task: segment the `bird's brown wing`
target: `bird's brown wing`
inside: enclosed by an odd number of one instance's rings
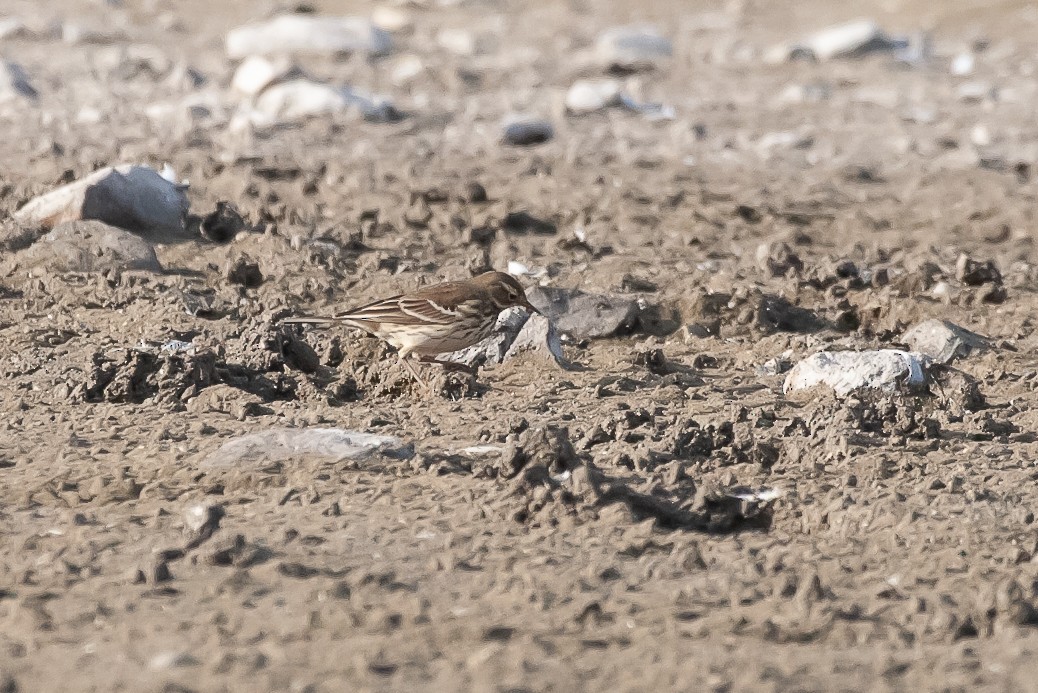
[[[437,294],[427,295],[417,294],[399,295],[384,299],[334,315],[337,320],[365,323],[391,324],[404,326],[408,325],[451,324],[458,319],[457,303]]]

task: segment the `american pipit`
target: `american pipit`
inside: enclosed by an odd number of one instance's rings
[[[491,271],[468,280],[446,282],[422,288],[412,293],[397,295],[327,317],[305,317],[284,319],[285,324],[342,325],[361,329],[385,341],[397,349],[399,358],[419,383],[428,386],[407,359],[412,353],[425,363],[435,362],[436,356],[466,348],[488,337],[492,332],[499,314],[506,309],[517,306],[539,313],[528,301],[523,288],[516,279],[505,273]]]

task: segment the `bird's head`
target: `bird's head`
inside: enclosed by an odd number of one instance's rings
[[[513,307],[521,307],[533,313],[540,314],[539,310],[532,305],[527,298],[523,287],[513,276],[497,271],[484,273],[473,280],[484,285],[492,302],[500,311]]]

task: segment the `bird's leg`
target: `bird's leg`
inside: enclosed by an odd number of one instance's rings
[[[421,356],[418,360],[422,363],[435,364],[440,366],[449,372],[463,372],[472,375],[478,375],[478,368],[474,366],[450,361],[441,361],[432,356]]]
[[[424,380],[410,362],[408,358],[409,354],[408,353],[400,352],[399,357],[402,364],[410,371],[416,382],[430,394],[433,392],[431,385]]]

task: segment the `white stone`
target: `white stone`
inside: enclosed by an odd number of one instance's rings
[[[291,69],[290,65],[285,59],[271,60],[262,56],[253,55],[246,58],[236,69],[231,82],[232,89],[241,94],[253,97]]]
[[[390,69],[390,80],[396,85],[404,85],[410,82],[420,75],[425,71],[425,64],[419,56],[412,54],[408,54],[399,57],[392,65]]]
[[[382,29],[389,32],[401,32],[411,30],[414,25],[414,21],[411,15],[402,7],[385,5],[381,5],[372,11],[372,19],[373,23]]]
[[[621,84],[615,80],[578,80],[568,90],[565,99],[565,105],[568,112],[575,115],[590,113],[612,106],[621,105]]]
[[[368,19],[354,16],[328,17],[287,14],[265,21],[238,27],[227,34],[225,44],[226,54],[232,59],[240,59],[251,55],[364,53],[373,56],[387,55],[392,49],[392,40],[389,34]]]
[[[254,125],[267,126],[277,123],[296,121],[312,117],[339,113],[354,109],[366,119],[379,122],[393,120],[396,116],[396,111],[390,102],[346,87],[336,87],[303,79],[299,79],[274,84],[266,89],[257,97],[252,115]]]
[[[789,373],[784,383],[783,392],[789,393],[822,385],[829,387],[838,395],[843,396],[860,389],[875,389],[891,392],[902,389],[920,388],[926,381],[926,358],[920,354],[898,350],[886,349],[873,351],[861,351],[819,352],[796,364]]]
[[[27,34],[27,28],[25,24],[21,19],[13,17],[0,18],[0,39],[11,38]]]
[[[974,71],[975,61],[973,54],[969,53],[961,53],[952,60],[950,67],[951,74],[957,76],[966,76],[970,74]]]
[[[784,44],[774,47],[765,54],[764,58],[767,63],[781,63],[803,54],[808,55],[819,61],[826,61],[834,58],[848,56],[867,49],[872,46],[889,48],[894,46],[874,20],[861,19],[823,29],[793,44]]]

